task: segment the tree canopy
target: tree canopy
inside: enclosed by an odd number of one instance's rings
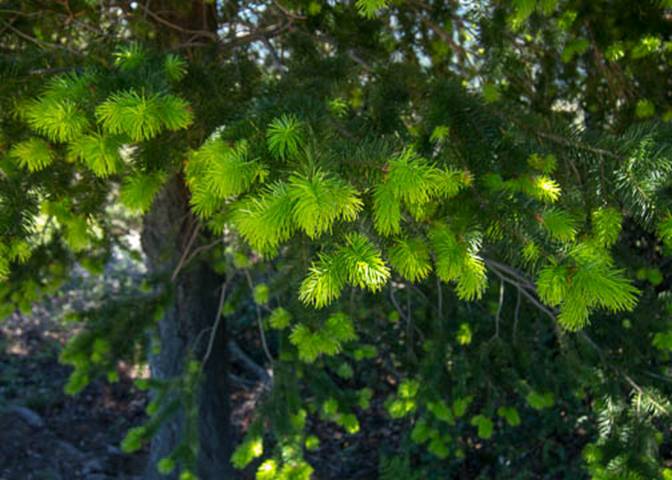
[[[99,275],[115,249],[130,250],[129,231],[137,231],[173,188],[184,195],[186,217],[166,220],[186,225],[182,242],[154,255],[153,263],[179,248],[177,259],[148,272],[144,284],[80,316],[81,331],[62,352],[62,360],[75,368],[66,389],[74,395],[98,375],[113,380],[119,360],[142,363],[162,348],[167,305],[181,296],[180,276],[203,263],[218,276],[217,313],[194,336],[180,375],[138,382],[154,391],[147,424],[129,432],[122,447],[130,451],[149,441],[172,415],[184,416],[180,440],[157,464],[158,472],[188,480],[199,475],[198,398],[208,360],[225,354],[212,340],[225,316],[231,337],[241,328],[259,328],[255,357],[269,372],[252,424],[230,458],[235,469],[253,464],[259,480],[317,478],[308,456],[319,442],[312,430],[316,422],[332,423],[353,436],[377,399],[403,435],[399,444],[381,448],[378,478],[672,478],[668,467],[672,329],[670,286],[672,138],[672,4],[669,0],[349,1],[263,1],[54,1],[4,2],[0,14],[0,315],[26,308],[61,287],[75,264]]]

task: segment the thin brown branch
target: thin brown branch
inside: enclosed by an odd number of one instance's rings
[[[175,282],[176,278],[183,267],[193,244],[200,231],[201,225],[200,223],[197,223],[193,230],[191,235],[184,249],[176,267],[173,272],[171,278],[171,282]]]
[[[227,289],[229,281],[228,279],[222,284],[216,316],[208,342],[205,354],[204,354],[201,365],[205,366],[212,352],[215,340],[222,317],[223,317],[222,312],[226,296]]]
[[[48,49],[56,49],[65,50],[72,53],[76,54],[80,53],[66,46],[48,42],[38,39],[27,34],[19,30],[9,23],[1,19],[0,21],[3,25],[14,33],[19,37],[41,48]]]
[[[182,27],[169,21],[164,18],[153,12],[145,5],[138,3],[138,4],[143,10],[145,14],[150,17],[157,22],[174,30],[185,34],[189,34],[197,36],[202,37],[208,38],[212,40],[220,40],[217,34],[210,31],[204,30],[193,30]]]

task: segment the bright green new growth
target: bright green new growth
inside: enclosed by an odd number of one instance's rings
[[[552,174],[556,170],[557,166],[557,160],[554,155],[550,154],[543,156],[535,153],[529,156],[527,161],[528,165],[546,175]]]
[[[397,271],[405,278],[414,283],[423,280],[428,276],[432,269],[431,264],[430,253],[425,240],[420,237],[405,239],[398,239],[388,252],[390,264]]]
[[[286,184],[278,182],[271,185],[260,196],[247,198],[237,203],[232,214],[232,221],[241,236],[256,250],[262,253],[274,253],[280,243],[288,240],[294,230],[293,217],[293,204],[289,197],[289,191]]]
[[[79,136],[89,126],[89,121],[79,107],[78,102],[87,95],[89,87],[93,80],[93,76],[88,74],[80,75],[71,74],[58,76],[48,81],[46,87],[39,98],[29,102],[19,111],[33,130],[44,135],[54,142],[68,142]]]
[[[346,270],[347,280],[351,285],[374,292],[379,291],[387,282],[390,276],[390,271],[383,261],[380,250],[375,247],[366,237],[358,233],[352,233],[347,235],[345,245],[339,249],[337,254],[339,261],[343,263]]]
[[[494,429],[494,425],[491,419],[481,414],[472,417],[470,424],[477,427],[478,436],[483,439],[487,439],[491,438]]]
[[[419,219],[423,217],[423,208],[428,202],[440,198],[449,198],[456,195],[463,188],[471,183],[471,177],[467,173],[455,170],[438,168],[416,154],[413,149],[409,148],[390,160],[387,166],[388,171],[382,183],[376,185],[374,192],[374,224],[379,234],[386,236],[400,231],[402,202],[415,218]]]
[[[563,265],[551,264],[540,271],[537,281],[538,294],[543,302],[551,306],[556,306],[560,304],[566,296],[569,285],[568,283],[569,273],[568,269]]]
[[[333,356],[340,352],[343,344],[356,339],[357,337],[352,320],[345,313],[337,313],[329,316],[324,324],[316,331],[311,330],[306,324],[299,324],[294,327],[290,336],[290,341],[297,349],[301,360],[308,363],[312,363],[321,355]]]
[[[31,103],[26,109],[25,114],[28,122],[32,129],[46,136],[51,140],[57,142],[67,142],[72,140],[79,136],[88,126],[89,122],[84,114],[79,108],[75,102],[68,99],[56,98],[49,95]]]
[[[406,378],[400,383],[396,395],[391,397],[387,400],[385,405],[389,415],[395,419],[403,418],[416,410],[418,406],[417,399],[418,392],[420,388],[418,380]]]
[[[378,233],[384,236],[388,236],[392,234],[398,234],[401,229],[401,206],[400,201],[396,198],[393,187],[390,183],[382,183],[376,187],[374,194],[374,217],[375,227]]]
[[[165,129],[173,131],[185,128],[193,122],[193,115],[186,101],[178,97],[168,94],[141,94],[133,90],[114,93],[104,102],[96,108],[96,116],[99,122],[107,132],[114,134],[126,134],[135,142],[152,139]]]
[[[551,238],[563,242],[571,242],[577,234],[576,223],[575,219],[567,212],[558,208],[550,208],[542,213],[541,220],[541,224]]]
[[[232,146],[227,145],[224,140],[218,138],[207,141],[200,149],[193,152],[189,174],[196,181],[201,182],[209,192],[220,199],[224,199],[242,194],[248,190],[255,181],[263,181],[268,172],[259,162],[248,158],[248,143],[243,140]]]
[[[238,469],[243,469],[255,459],[262,455],[264,451],[262,436],[253,435],[245,438],[245,440],[239,445],[237,447],[231,457],[231,461],[234,467]]]
[[[543,175],[535,176],[526,181],[523,191],[532,197],[540,201],[547,203],[554,203],[560,198],[561,190],[557,182],[549,177]]]
[[[561,307],[558,320],[564,328],[574,331],[584,327],[588,321],[589,313],[596,308],[602,308],[615,312],[630,311],[636,307],[638,291],[629,281],[622,270],[615,268],[608,252],[584,242],[572,248],[569,255],[570,265],[559,264],[547,266],[540,271],[537,282],[537,287],[541,300],[549,305]]]
[[[478,241],[474,240],[470,245],[456,236],[447,225],[437,224],[429,232],[430,241],[436,257],[436,273],[443,282],[456,282],[456,290],[458,297],[464,300],[472,300],[480,298],[483,294],[487,286],[487,277],[484,262],[477,254]]]
[[[14,145],[10,151],[10,157],[14,159],[19,166],[23,168],[27,168],[30,172],[35,172],[44,169],[53,162],[55,155],[50,145],[45,141],[39,138],[35,137]]]
[[[529,406],[536,410],[541,410],[545,409],[550,408],[555,404],[555,400],[554,395],[550,392],[546,392],[542,393],[535,391],[530,391],[526,397],[526,401]]]
[[[322,308],[338,298],[346,284],[376,292],[380,290],[387,282],[390,276],[390,272],[383,260],[380,250],[373,245],[369,239],[358,233],[347,234],[344,244],[331,254],[321,254],[318,261],[313,263],[307,276],[302,283],[299,292],[300,300],[317,308]]]
[[[668,214],[658,225],[657,232],[659,237],[668,248],[672,248],[672,215]]]
[[[518,410],[514,407],[501,406],[497,410],[497,415],[504,418],[510,427],[515,427],[521,424],[521,419]]]
[[[292,318],[291,314],[287,310],[282,307],[278,307],[272,311],[269,317],[269,324],[271,328],[278,330],[282,330],[286,328],[291,324]]]
[[[268,303],[270,294],[269,285],[261,283],[255,286],[253,293],[253,298],[255,302],[260,305],[265,305]]]
[[[348,221],[354,220],[362,208],[362,203],[355,188],[335,176],[330,176],[320,170],[309,176],[304,176],[296,174],[290,177],[288,187],[289,197],[293,203],[293,217],[295,224],[307,234],[310,238],[314,239],[326,232],[331,231],[332,226],[337,220]]]
[[[357,0],[356,5],[359,14],[367,18],[374,18],[380,10],[387,6],[387,0]]]
[[[259,195],[243,199],[235,205],[231,217],[233,223],[246,241],[256,250],[262,253],[273,254],[281,243],[287,240],[296,229],[302,230],[311,238],[318,238],[322,233],[330,232],[334,223],[339,220],[353,221],[362,207],[362,203],[353,187],[337,178],[318,171],[310,177],[295,175],[291,176],[288,183],[278,182],[274,183]]]
[[[334,255],[320,254],[318,260],[311,265],[307,276],[302,283],[299,290],[299,297],[302,302],[312,305],[316,308],[321,308],[329,304],[340,296],[342,291],[346,284],[345,272],[343,270],[343,266],[338,264],[338,258]]]
[[[560,197],[561,189],[558,183],[554,180],[546,175],[524,175],[520,177],[507,180],[505,180],[498,174],[493,173],[484,175],[483,182],[486,187],[494,191],[506,191],[512,193],[522,193],[541,202],[548,203],[555,203]]]
[[[113,53],[114,61],[115,66],[124,71],[131,71],[141,66],[143,62],[145,62],[147,57],[145,52],[139,44],[135,43],[131,43],[130,45],[119,48],[116,52]]]
[[[154,198],[165,182],[166,178],[164,172],[153,172],[151,173],[137,173],[125,178],[120,191],[120,202],[134,213],[143,213],[149,210],[153,202]]]
[[[592,215],[592,224],[595,237],[599,244],[604,247],[609,247],[615,244],[621,231],[623,218],[622,214],[617,209],[605,207],[594,211]]]
[[[69,152],[71,156],[81,159],[98,177],[105,177],[117,173],[123,164],[120,151],[123,145],[123,140],[119,137],[96,134],[83,135],[73,141],[69,146]]]

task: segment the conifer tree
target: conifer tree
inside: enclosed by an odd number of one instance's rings
[[[83,329],[63,351],[62,360],[74,367],[67,391],[76,395],[95,376],[113,377],[118,360],[149,361],[153,378],[138,385],[153,391],[146,424],[129,432],[122,446],[129,452],[153,442],[147,478],[232,478],[231,469],[255,468],[258,479],[309,479],[315,473],[305,453],[317,447],[313,421],[332,423],[349,435],[358,434],[374,397],[382,397],[389,420],[399,422],[407,440],[392,452],[381,452],[379,478],[411,478],[411,462],[424,478],[450,477],[474,462],[483,478],[512,478],[511,467],[534,476],[552,469],[569,477],[654,478],[670,474],[659,458],[659,444],[671,441],[661,426],[669,417],[668,353],[672,350],[667,262],[672,236],[669,186],[672,157],[669,92],[662,86],[669,75],[669,2],[526,0],[510,2],[315,2],[162,2],[13,2],[0,12],[2,91],[0,100],[0,301],[5,314],[56,291],[77,262],[99,273],[113,249],[125,246],[114,208],[141,221],[148,286],[81,315]],[[227,388],[227,317],[246,315],[259,333],[257,357],[266,390],[243,441],[233,449],[229,435]],[[550,436],[581,443],[582,455],[555,444],[530,457],[520,453]]]

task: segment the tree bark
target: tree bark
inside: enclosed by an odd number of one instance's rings
[[[172,283],[172,302],[159,323],[161,350],[150,358],[150,368],[153,377],[159,379],[173,378],[182,374],[187,359],[201,360],[207,347],[217,314],[222,281],[205,262],[196,259],[181,268],[179,273]],[[230,463],[231,447],[228,395],[227,333],[225,323],[220,321],[212,346],[212,352],[203,367],[203,376],[198,394],[198,449],[197,472],[201,480],[222,480],[233,477]],[[186,248],[194,248],[190,241],[197,223],[189,208],[189,194],[180,175],[173,177],[157,197],[150,211],[143,220],[142,244],[151,272],[170,279]],[[169,52],[177,45],[186,45],[195,37],[200,42],[217,42],[217,5],[207,0],[154,0],[150,2],[139,2],[142,15],[156,27],[156,44]],[[164,424],[153,438],[148,466],[145,478],[149,480],[177,479],[178,471],[169,476],[159,475],[155,464],[173,451],[185,434],[185,412],[180,412]],[[189,49],[180,51],[190,57]]]
[[[205,351],[217,313],[222,279],[212,271],[206,263],[196,261],[182,268],[174,281],[172,300],[159,324],[161,351],[150,357],[150,368],[153,379],[169,379],[181,375],[188,358],[201,359]],[[215,335],[212,352],[208,360],[203,366],[203,379],[198,392],[198,414],[199,448],[197,472],[201,480],[232,478],[229,459],[231,451],[227,377],[226,328],[222,321]],[[197,222],[189,211],[187,190],[179,177],[175,177],[166,184],[143,221],[142,243],[150,272],[169,279],[193,234]],[[159,475],[155,463],[172,452],[179,443],[184,432],[184,412],[179,412],[173,417],[166,421],[152,440],[150,456],[145,478],[149,480],[176,479],[179,473],[168,476]]]

